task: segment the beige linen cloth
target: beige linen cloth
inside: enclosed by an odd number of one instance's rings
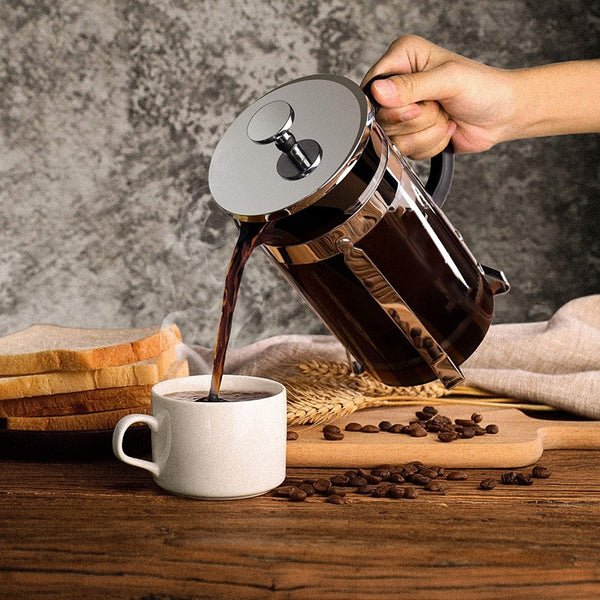
[[[592,419],[600,419],[600,295],[593,295],[572,300],[558,310],[550,320],[544,322],[492,325],[485,339],[476,351],[462,366],[467,385],[479,388],[498,396],[547,405]],[[269,338],[241,348],[231,348],[228,354],[225,373],[239,373],[269,377],[281,373],[282,365],[318,360],[346,362],[346,352],[333,336],[282,335]],[[191,373],[208,373],[212,358],[212,349],[188,346]]]

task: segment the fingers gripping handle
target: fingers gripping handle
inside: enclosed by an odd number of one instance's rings
[[[120,419],[115,428],[113,433],[112,442],[113,451],[117,458],[126,463],[147,470],[156,477],[161,473],[158,464],[154,462],[129,456],[123,449],[123,441],[125,433],[130,426],[136,423],[146,423],[154,433],[158,430],[158,421],[154,416],[143,414],[130,414]]]
[[[454,167],[454,160],[455,156],[451,141],[442,152],[431,158],[429,176],[425,185],[425,189],[431,197],[435,204],[442,207],[449,193],[452,182]],[[371,93],[371,86],[374,81],[387,78],[392,76],[392,74],[382,74],[374,77],[368,81],[363,90],[371,103],[376,114],[381,107],[373,97]]]

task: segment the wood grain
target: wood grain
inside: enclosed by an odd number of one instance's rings
[[[110,459],[86,463],[0,460],[0,501],[0,596],[8,600],[26,598],[81,600],[86,598],[149,600],[183,600],[231,598],[320,599],[346,600],[352,598],[445,600],[449,598],[548,600],[552,599],[591,600],[600,596],[600,452],[596,451],[546,451],[541,462],[552,470],[552,477],[525,487],[499,485],[489,492],[478,489],[480,479],[503,472],[489,469],[468,469],[468,481],[448,482],[446,495],[422,492],[416,500],[377,499],[350,494],[347,506],[333,506],[316,497],[299,504],[271,496],[232,502],[195,501],[172,496],[160,490],[146,473]],[[336,469],[288,468],[288,477],[295,479],[327,476],[341,472]]]

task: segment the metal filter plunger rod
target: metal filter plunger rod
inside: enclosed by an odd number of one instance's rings
[[[258,144],[266,144],[273,143],[283,153],[277,164],[277,172],[286,179],[298,179],[305,176],[314,170],[320,162],[322,151],[319,145],[316,141],[308,139],[297,142],[294,136],[290,131],[294,118],[293,108],[286,101],[274,101],[260,108],[249,121],[247,129],[247,135],[252,141]]]

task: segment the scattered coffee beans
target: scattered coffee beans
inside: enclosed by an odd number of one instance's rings
[[[541,465],[537,465],[532,468],[531,477],[522,472],[510,471],[502,474],[500,480],[504,485],[521,485],[528,486],[533,484],[534,478],[546,479],[551,476],[550,470]]]
[[[383,432],[407,434],[413,437],[425,437],[430,433],[436,434],[439,441],[447,443],[460,439],[469,439],[487,434],[495,434],[499,432],[497,424],[488,424],[485,428],[480,425],[483,419],[482,415],[474,412],[468,420],[458,418],[453,421],[447,416],[439,414],[437,409],[432,406],[424,406],[423,409],[415,412],[415,418],[407,425],[398,423],[394,424],[387,420],[381,421],[378,425],[370,424],[361,424],[357,422],[348,423],[343,429],[348,432],[374,433]],[[326,440],[338,440],[343,439],[343,435],[338,427],[334,425],[326,425],[323,429],[323,434]]]
[[[419,461],[414,461],[401,465],[380,465],[371,469],[351,469],[342,474],[334,474],[327,478],[296,480],[290,479],[270,493],[273,497],[286,498],[291,502],[302,502],[309,498],[323,497],[326,502],[334,504],[347,504],[348,494],[368,496],[375,498],[402,499],[416,499],[419,495],[420,490],[430,493],[446,495],[446,488],[439,479],[450,481],[468,481],[468,472],[461,470],[452,470],[447,472],[444,468],[434,465],[428,466]],[[529,486],[533,483],[535,477],[542,479],[550,477],[550,470],[541,465],[535,465],[530,476],[522,472],[508,471],[499,476],[484,477],[479,483],[479,488],[488,491],[494,489],[498,483]]]

